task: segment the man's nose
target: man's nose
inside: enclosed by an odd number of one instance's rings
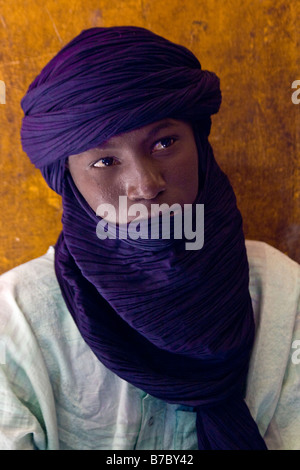
[[[158,165],[145,159],[135,163],[132,167],[130,173],[130,177],[127,186],[127,198],[133,201],[145,200],[149,200],[153,199],[166,189],[166,183],[161,171],[158,167]]]

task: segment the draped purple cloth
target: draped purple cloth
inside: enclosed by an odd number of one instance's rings
[[[31,160],[41,171],[50,187],[63,196],[63,228],[55,248],[55,267],[62,294],[83,338],[101,362],[120,377],[153,396],[168,402],[192,406],[197,414],[196,420],[199,449],[267,449],[244,400],[247,371],[254,338],[253,312],[248,288],[249,274],[241,217],[230,182],[215,161],[208,139],[211,123],[210,116],[218,111],[221,101],[219,80],[213,72],[204,71],[196,57],[188,50],[142,28],[125,26],[85,30],[62,49],[44,68],[30,86],[21,104],[24,111],[21,134],[22,145]],[[199,202],[205,206],[204,245],[201,250],[185,250],[185,239],[158,240],[98,239],[95,229],[99,220],[77,189],[65,165],[67,156],[93,148],[113,136],[157,121],[167,117],[192,122],[199,155],[199,191],[194,206]]]

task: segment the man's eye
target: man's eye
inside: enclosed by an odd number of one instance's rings
[[[102,158],[96,162],[91,166],[96,167],[98,168],[111,166],[115,164],[116,164],[114,157],[104,157],[106,158]]]
[[[158,141],[154,144],[153,149],[155,151],[165,149],[173,145],[176,140],[176,139],[171,137],[167,137]]]

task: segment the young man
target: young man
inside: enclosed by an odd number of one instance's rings
[[[219,80],[213,73],[202,70],[199,62],[189,50],[136,26],[86,29],[54,57],[30,86],[22,102],[24,113],[21,135],[23,147],[31,160],[41,171],[50,187],[63,197],[63,228],[56,245],[45,255],[1,276],[1,340],[5,348],[5,364],[1,365],[0,447],[11,449],[233,449],[300,448],[300,425],[299,366],[293,349],[299,337],[299,265],[267,244],[244,241],[242,221],[230,183],[215,161],[208,139],[212,114],[218,111],[221,101]],[[192,242],[192,235],[202,237],[202,243]],[[170,226],[165,238],[166,212]]]

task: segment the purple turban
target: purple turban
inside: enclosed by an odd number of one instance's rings
[[[41,170],[51,188],[60,194],[64,168],[62,161],[70,155],[77,154],[97,146],[112,136],[144,126],[167,116],[189,120],[199,120],[207,118],[218,111],[221,100],[219,81],[215,74],[202,70],[199,61],[189,50],[164,39],[142,28],[132,27],[119,27],[115,28],[94,28],[84,31],[63,48],[44,68],[30,86],[21,103],[25,116],[22,123],[21,138],[23,148],[35,166]]]
[[[197,414],[196,420],[199,449],[267,449],[244,401],[245,387],[254,334],[253,312],[248,288],[249,274],[241,217],[229,180],[216,163],[208,139],[212,114],[217,113],[221,102],[219,80],[214,73],[203,70],[197,58],[185,47],[175,44],[143,28],[123,27],[85,29],[60,51],[44,68],[30,86],[21,104],[24,111],[21,134],[23,148],[36,167],[40,169],[50,187],[63,196],[63,228],[55,248],[55,271],[67,306],[83,338],[101,362],[119,376],[149,394],[167,402],[191,406]],[[99,219],[77,189],[65,164],[67,157],[96,147],[111,137],[165,118],[184,120],[192,123],[199,156],[199,192],[194,204],[203,203],[205,207],[204,247],[200,250],[185,250],[185,240],[158,240],[98,239],[96,229]]]

